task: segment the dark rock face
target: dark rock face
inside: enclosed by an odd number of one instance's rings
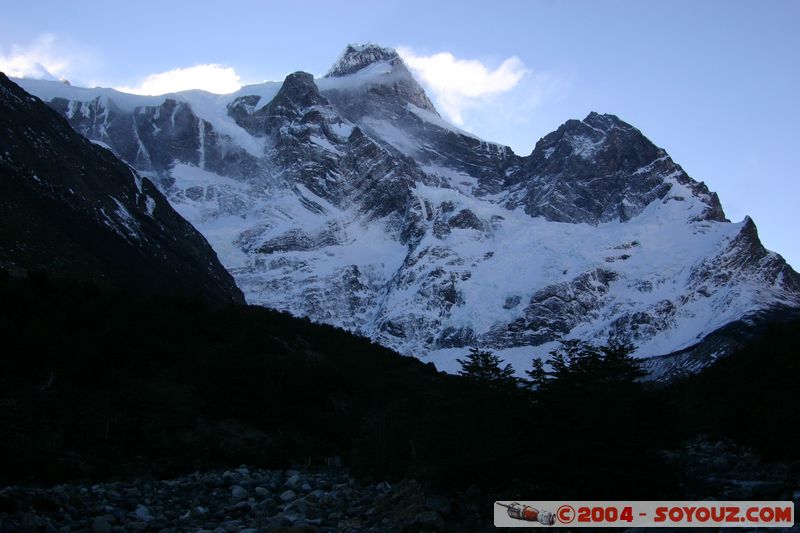
[[[537,345],[560,339],[580,323],[592,320],[592,314],[605,305],[604,297],[609,293],[610,284],[618,277],[615,272],[599,269],[584,273],[569,282],[549,286],[535,293],[520,318],[510,324],[494,328],[480,339],[484,342],[492,346],[509,347],[524,345]]]
[[[591,113],[583,121],[571,120],[539,141],[531,155],[511,173],[505,185],[513,190],[507,204],[511,208],[522,206],[530,216],[542,216],[552,221],[596,224],[613,220],[625,221],[639,214],[647,205],[668,195],[672,187],[663,177],[669,176],[686,185],[708,205],[701,219],[721,221],[726,220],[717,196],[709,192],[705,184],[695,182],[659,148],[654,145],[636,129],[614,116]]]
[[[266,130],[265,117],[263,113],[256,113],[256,107],[261,100],[261,97],[257,95],[245,95],[237,98],[227,105],[227,114],[232,117],[236,123],[252,135],[256,136],[263,135]]]
[[[51,100],[49,105],[67,119],[72,127],[87,138],[101,142],[110,147],[116,155],[142,172],[152,173],[160,177],[167,175],[176,161],[189,163],[223,175],[239,176],[259,173],[258,160],[226,136],[218,134],[211,123],[197,117],[191,107],[186,103],[167,98],[158,106],[143,106],[130,110],[123,109],[112,99],[99,96],[89,102],[71,101],[58,97]]]
[[[766,250],[760,242],[755,223],[747,216],[738,235],[731,240],[721,254],[708,259],[695,267],[690,277],[698,284],[695,295],[705,296],[718,287],[733,283],[743,283],[748,281],[757,283],[778,284],[788,293],[800,292],[800,276],[789,267],[780,255]]]
[[[38,99],[30,95],[0,74],[0,139],[4,152],[0,159],[0,186],[3,192],[0,207],[0,260],[14,270],[44,270],[56,276],[77,279],[87,279],[140,291],[163,292],[178,290],[216,302],[243,302],[243,297],[207,242],[191,225],[178,215],[150,181],[137,175],[107,150],[91,143],[73,131],[65,121]]]
[[[448,222],[451,227],[466,229],[483,230],[483,223],[473,212],[467,209],[464,209],[449,219]]]
[[[269,254],[293,250],[306,251],[310,251],[338,244],[339,243],[338,228],[334,225],[332,225],[316,235],[310,235],[300,230],[291,230],[286,233],[268,241],[261,245],[256,251],[262,254]]]
[[[341,161],[342,188],[340,194],[343,204],[356,206],[371,217],[376,218],[394,217],[396,225],[402,228],[401,233],[407,235],[414,223],[414,214],[409,212],[411,190],[417,182],[434,185],[440,182],[424,173],[409,159],[391,152],[363,133],[357,126],[348,139],[346,152]]]
[[[327,105],[327,100],[321,96],[311,74],[303,72],[296,72],[286,77],[281,88],[275,97],[266,107],[269,116],[292,120],[299,118],[298,109],[308,108],[319,105]]]
[[[255,109],[260,100],[258,96],[250,95],[237,98],[227,106],[228,113],[236,122],[240,126],[250,134],[258,137],[273,133],[280,137],[280,128],[287,123],[307,123],[319,121],[318,111],[316,115],[311,108],[318,106],[327,106],[328,102],[319,92],[311,74],[303,72],[296,72],[287,76],[277,95],[266,105],[259,109]]]

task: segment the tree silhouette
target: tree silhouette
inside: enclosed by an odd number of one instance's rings
[[[487,350],[482,350],[478,348],[471,348],[469,353],[465,359],[457,359],[457,361],[462,367],[459,374],[475,382],[497,389],[515,387],[518,380],[514,376],[514,371],[510,364],[501,367],[501,361],[500,357]]]
[[[630,344],[613,344],[605,346],[596,346],[581,340],[571,339],[565,341],[549,354],[549,358],[544,362],[538,359],[532,360],[532,369],[526,372],[529,378],[528,385],[533,390],[542,390],[548,387],[558,389],[580,390],[584,392],[615,389],[633,386],[647,374],[640,367],[639,362],[630,355],[635,348]],[[545,363],[550,367],[549,371],[544,370]]]
[[[532,368],[526,371],[526,373],[529,378],[529,388],[532,390],[540,390],[547,386],[547,383],[550,379],[549,375],[545,369],[543,361],[537,357],[532,360]]]

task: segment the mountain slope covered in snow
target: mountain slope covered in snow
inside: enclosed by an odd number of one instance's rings
[[[631,341],[641,357],[681,352],[679,357],[652,361],[651,372],[662,375],[703,365],[732,348],[735,335],[719,335],[733,324],[752,325],[765,316],[800,308],[800,278],[779,255],[762,248],[753,221],[728,222],[716,195],[695,180],[635,128],[612,115],[591,114],[582,120],[570,120],[540,140],[527,157],[463,131],[444,121],[395,51],[371,45],[350,45],[324,78],[297,71],[281,82],[247,86],[227,96],[193,91],[161,96],[136,96],[105,89],[84,89],[47,81],[19,80],[20,84],[62,114],[79,133],[106,146],[158,185],[174,207],[208,239],[250,303],[272,307],[358,332],[401,352],[434,361],[440,368],[452,371],[466,347],[478,345],[496,350],[520,371],[566,338],[578,337],[595,342]]]

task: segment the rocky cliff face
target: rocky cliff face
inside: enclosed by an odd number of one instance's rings
[[[747,321],[768,311],[800,308],[799,276],[776,254],[763,250],[752,222],[729,223],[715,194],[693,179],[638,130],[614,116],[592,113],[583,120],[571,120],[539,141],[530,156],[517,156],[510,148],[479,139],[444,122],[395,51],[371,45],[350,46],[326,76],[316,79],[305,73],[290,74],[284,82],[244,87],[235,94],[219,96],[193,92],[157,97],[138,97],[110,91],[71,88],[50,82],[24,81],[26,88],[50,102],[80,133],[105,144],[156,182],[175,207],[207,237],[249,300],[359,332],[402,352],[433,360],[442,368],[453,371],[467,346],[478,345],[497,350],[521,371],[564,338],[579,337],[595,342],[632,341],[642,357],[690,350],[728,323]],[[704,356],[709,361],[730,349],[734,341],[728,338]],[[666,374],[685,363],[661,361],[654,374]]]
[[[0,264],[13,275],[33,271],[45,271],[59,277],[92,281],[142,292],[169,293],[179,291],[217,303],[244,301],[242,295],[208,243],[191,225],[178,215],[151,181],[138,175],[106,149],[93,144],[73,131],[67,122],[37,98],[31,96],[0,73],[0,189]]]
[[[707,205],[698,218],[719,221],[726,221],[723,211],[716,194],[710,193],[704,184],[695,182],[661,149],[652,144],[641,132],[612,115],[600,115],[593,112],[582,121],[570,120],[538,142],[532,154],[506,180],[505,187],[511,191],[505,205],[512,209],[521,205],[530,216],[543,216],[549,220],[576,223],[598,224],[615,220],[626,221],[640,214],[646,206],[657,200],[663,200],[670,191],[672,180],[689,188],[692,195]]]

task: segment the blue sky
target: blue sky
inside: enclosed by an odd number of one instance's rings
[[[373,42],[400,49],[444,115],[483,138],[510,145],[518,153],[528,154],[538,139],[570,118],[583,118],[590,110],[612,113],[639,128],[696,179],[718,192],[729,218],[738,221],[750,214],[766,246],[784,255],[796,269],[800,268],[800,238],[796,237],[800,191],[800,99],[800,1],[538,1],[502,2],[323,1],[131,2],[53,2],[0,0],[0,64],[7,70],[37,63],[76,84],[132,88],[139,91],[192,82],[218,91],[242,83],[279,79],[298,69],[322,76],[349,42]],[[166,76],[159,74],[185,68]]]

